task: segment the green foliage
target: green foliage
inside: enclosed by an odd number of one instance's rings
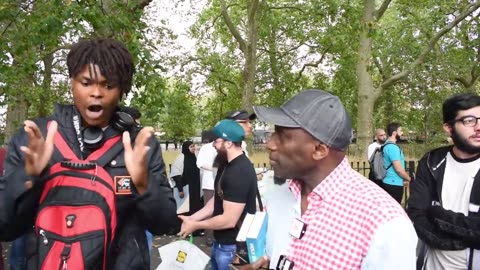
[[[165,133],[164,138],[175,141],[183,141],[196,135],[197,119],[193,103],[193,99],[189,94],[190,86],[184,82],[178,81],[173,81],[169,86],[169,91],[165,96],[165,101],[166,105],[164,112],[161,116],[161,130]]]

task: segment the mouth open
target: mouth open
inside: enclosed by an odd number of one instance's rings
[[[87,107],[86,116],[91,119],[97,119],[101,117],[103,113],[103,107],[100,105],[91,105]]]

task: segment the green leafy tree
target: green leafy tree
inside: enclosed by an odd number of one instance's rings
[[[164,112],[161,117],[161,130],[165,133],[164,137],[167,139],[178,142],[183,141],[196,135],[197,122],[197,118],[194,105],[194,99],[189,94],[190,86],[184,82],[175,80],[168,85],[168,92],[165,96],[165,103],[168,104],[165,108]]]

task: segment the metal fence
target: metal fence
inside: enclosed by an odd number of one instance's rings
[[[350,162],[351,167],[358,172],[366,177],[368,177],[368,175],[370,171],[370,167],[369,162],[365,161],[359,162],[361,161],[356,161],[358,162]],[[405,170],[409,173],[414,173],[418,164],[418,161],[414,161],[413,160],[409,161],[405,161]],[[260,168],[271,169],[271,168],[270,164],[266,163],[256,163],[258,164],[253,164],[255,168]],[[168,172],[170,172],[172,164],[169,164],[169,168]]]

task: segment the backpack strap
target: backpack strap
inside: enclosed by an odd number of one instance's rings
[[[57,129],[57,131],[54,136],[54,143],[55,147],[60,153],[64,158],[73,161],[78,161],[79,159],[65,140],[59,131]],[[51,123],[49,122],[48,126]]]
[[[90,154],[86,160],[91,162],[93,161],[102,167],[109,163],[123,148],[123,144],[119,141],[121,141],[121,136],[117,135],[106,140],[104,144],[99,148]],[[56,148],[64,158],[74,162],[79,160],[69,145],[65,140],[61,134],[57,131],[54,138],[54,144]]]
[[[102,167],[109,163],[124,147],[123,148],[123,143],[121,141],[121,135],[117,135],[106,140],[104,144],[89,155],[86,160],[97,163],[98,165]]]
[[[391,144],[397,146],[400,150],[400,147],[394,143],[392,142],[387,142],[381,146],[381,150],[383,154],[384,155],[385,155],[383,151],[384,151],[384,147],[389,144]],[[388,170],[391,166],[392,168],[393,163],[392,161],[389,166],[384,169]]]

